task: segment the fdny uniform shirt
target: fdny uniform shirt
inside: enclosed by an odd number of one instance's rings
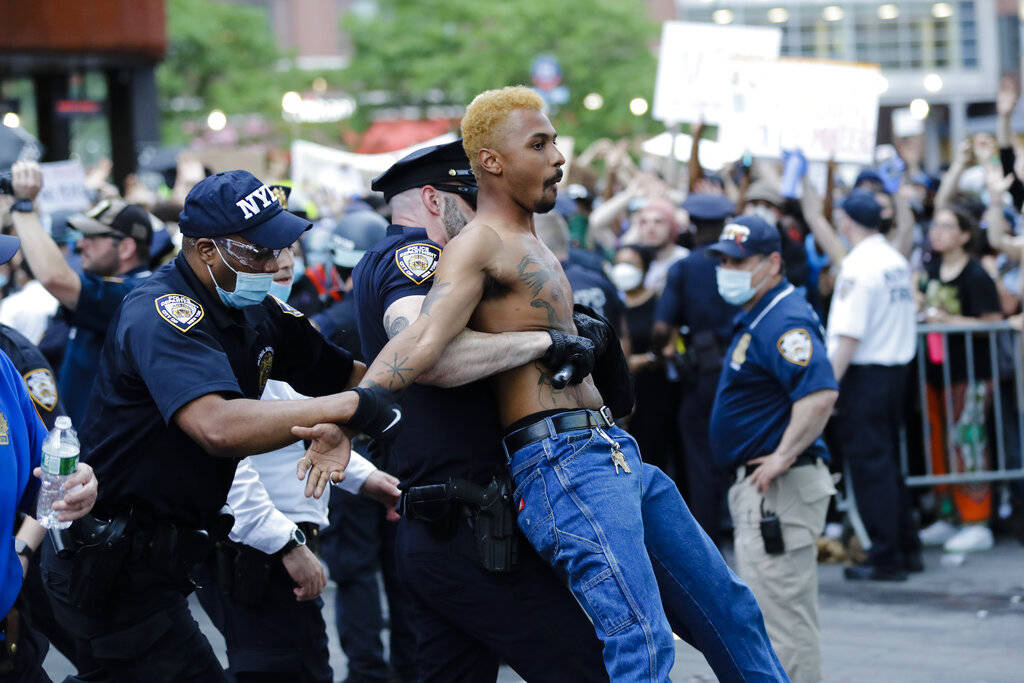
[[[500,446],[501,427],[489,383],[485,379],[465,386],[445,389],[413,383],[402,396],[403,420],[386,457],[386,468],[401,479],[400,487],[444,483],[450,478],[464,478],[480,484],[487,483],[493,473],[502,469],[504,458]],[[389,339],[383,325],[383,314],[392,303],[407,296],[425,296],[430,289],[442,248],[427,238],[425,229],[391,225],[386,237],[367,252],[353,271],[355,304],[359,315],[358,326],[364,356],[369,365]]]
[[[916,308],[911,288],[911,274],[908,262],[888,241],[885,236],[878,234],[867,238],[858,243],[842,261],[829,312],[827,340],[829,352],[834,354],[842,335],[860,340],[851,361],[853,365],[872,364],[888,366],[906,364],[914,357],[916,346]]]
[[[792,403],[820,390],[839,390],[825,350],[820,322],[810,305],[792,284],[783,279],[781,283],[767,292],[752,310],[737,317],[737,331],[724,360],[710,422],[710,444],[715,461],[722,469],[738,466],[753,458],[771,454],[777,447],[790,420]],[[820,435],[806,451],[827,461],[829,453]]]
[[[63,316],[71,327],[67,349],[60,367],[59,386],[68,414],[76,428],[81,426],[96,375],[96,370],[107,329],[116,310],[126,295],[151,273],[143,267],[139,267],[121,276],[115,277],[103,277],[87,273],[79,273],[81,288],[78,302],[74,310],[63,309]]]
[[[300,312],[270,295],[257,305],[234,310],[225,306],[196,277],[182,254],[130,293],[113,320],[99,364],[96,388],[81,430],[83,459],[92,465],[102,484],[96,507],[98,516],[119,512],[128,507],[141,508],[151,516],[192,527],[206,528],[225,502],[238,459],[210,456],[172,420],[176,412],[187,403],[206,394],[217,393],[227,398],[259,399],[269,378],[286,381],[303,394],[315,396],[342,391],[352,371],[352,356],[325,341]]]

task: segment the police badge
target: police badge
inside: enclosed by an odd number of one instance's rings
[[[801,366],[807,366],[812,355],[813,347],[811,338],[809,334],[805,329],[793,329],[788,331],[779,338],[777,346],[782,356],[788,361]]]
[[[165,294],[155,299],[155,304],[160,317],[177,329],[182,332],[187,332],[199,322],[204,317],[204,310],[198,303],[186,296],[178,294]]]
[[[414,243],[396,250],[395,255],[396,264],[403,275],[418,285],[423,283],[432,276],[436,269],[441,249],[431,244],[421,243]]]
[[[45,368],[38,368],[23,375],[30,396],[37,405],[49,412],[53,410],[56,406],[58,398],[56,383],[49,369]]]
[[[258,393],[261,395],[270,376],[273,365],[274,354],[272,347],[266,346],[260,353],[257,360],[258,374]]]

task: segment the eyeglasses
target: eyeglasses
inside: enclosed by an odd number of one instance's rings
[[[433,187],[439,190],[459,194],[474,210],[476,209],[478,188],[474,186],[453,184],[434,184]]]
[[[283,249],[271,249],[240,242],[224,237],[213,238],[215,243],[229,253],[237,260],[248,268],[262,273],[271,261],[275,261]]]

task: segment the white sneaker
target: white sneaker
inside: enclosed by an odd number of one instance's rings
[[[957,533],[957,528],[945,520],[939,520],[919,531],[919,538],[922,545],[927,546],[937,546],[942,545]]]
[[[991,549],[994,544],[994,538],[991,530],[984,523],[965,526],[953,536],[946,541],[943,548],[946,553],[964,553],[985,551]]]

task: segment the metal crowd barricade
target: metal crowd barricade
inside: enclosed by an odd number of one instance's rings
[[[924,474],[911,474],[905,427],[900,433],[899,452],[901,471],[908,486],[928,486],[1024,479],[1024,369],[1021,333],[1005,321],[968,325],[936,324],[919,324],[917,328],[918,342],[915,363],[919,397],[924,470]],[[975,366],[975,345],[980,343],[988,345],[992,398],[991,412],[994,447],[988,451],[995,456],[983,471],[958,472],[956,452],[957,426],[953,408],[953,383],[951,378],[949,340],[951,334],[963,335],[967,387],[969,392],[978,379],[978,370]],[[932,461],[932,437],[929,421],[927,379],[928,337],[931,333],[941,337],[942,360],[941,369],[947,473],[935,473]],[[870,541],[859,516],[847,465],[844,464],[844,495],[838,500],[838,507],[847,513],[854,531],[866,549],[870,547]],[[1004,411],[1002,380],[1012,378],[1015,411]],[[1008,341],[1012,367],[1000,363],[1000,338],[1001,333]],[[1017,443],[1007,445],[1005,427],[1007,419],[1015,421]],[[1015,445],[1017,455],[1015,467],[1007,464],[1007,450]],[[990,412],[986,410],[984,414],[986,436]]]

